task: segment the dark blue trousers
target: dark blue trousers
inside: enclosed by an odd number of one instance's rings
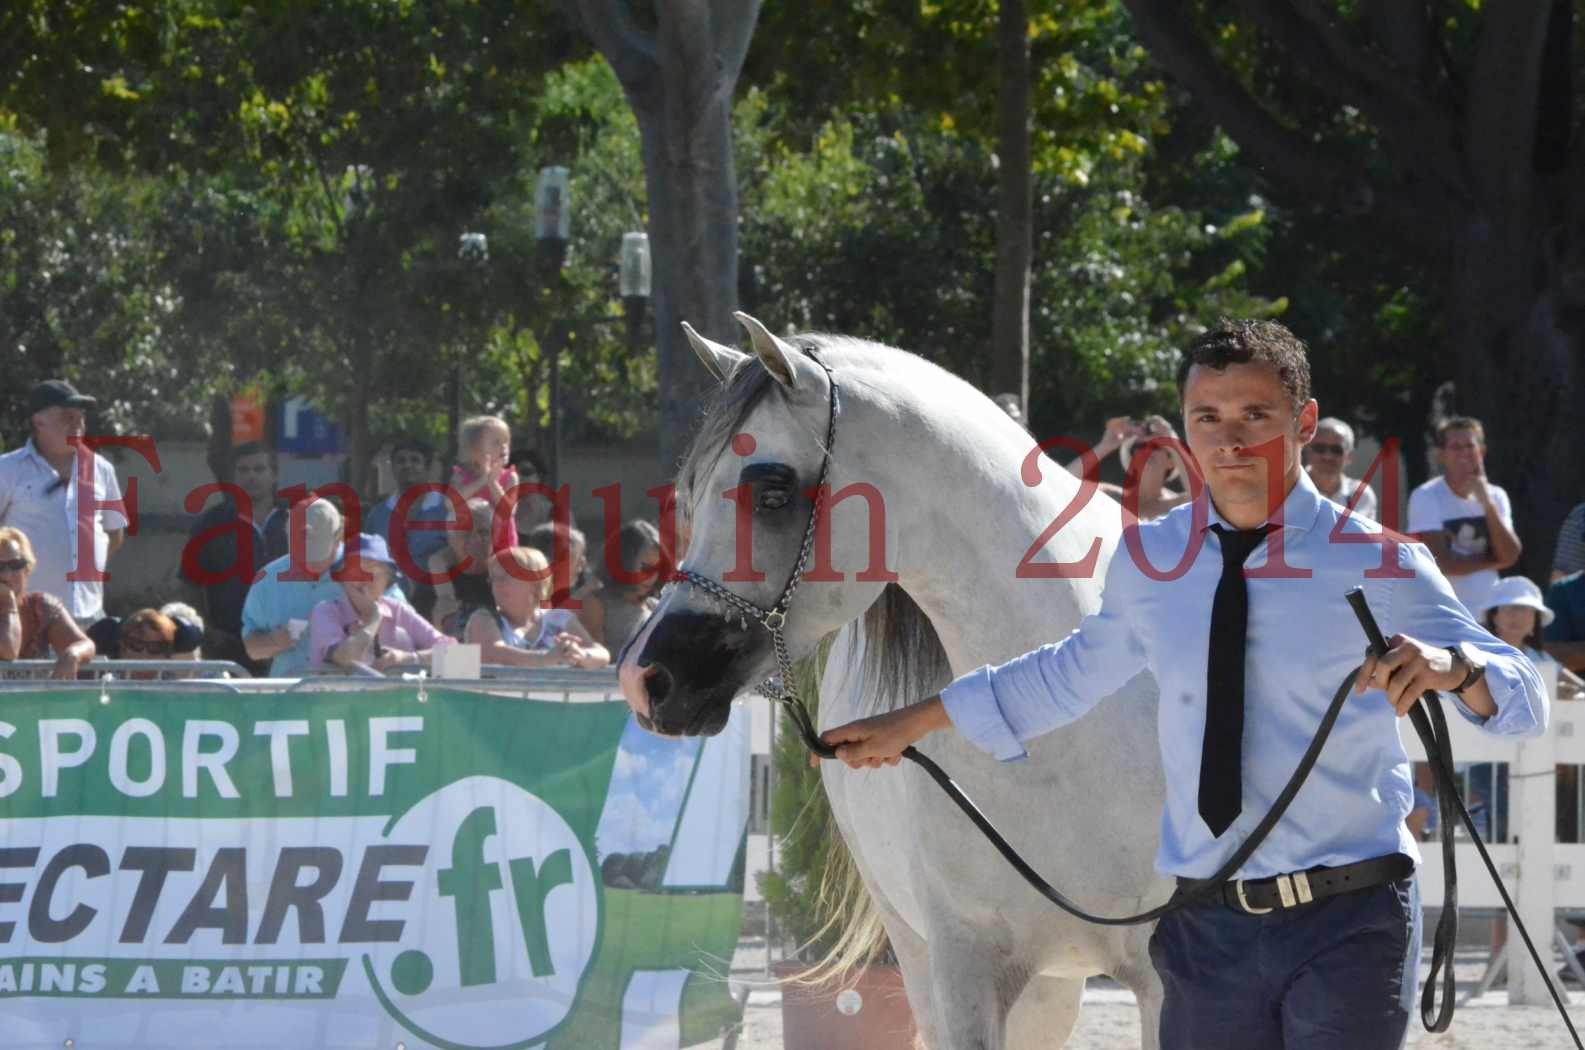
[[[1415,1007],[1421,937],[1418,893],[1411,879],[1335,896],[1297,908],[1260,915],[1243,914],[1216,900],[1181,909],[1162,918],[1150,942],[1151,956],[1166,989],[1161,1024],[1161,1050],[1399,1050]]]

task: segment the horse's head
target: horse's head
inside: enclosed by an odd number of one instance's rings
[[[755,319],[739,313],[755,352],[749,355],[703,338],[685,325],[695,352],[722,387],[679,474],[678,501],[691,526],[679,570],[684,577],[669,584],[656,611],[623,652],[618,671],[626,700],[647,727],[664,734],[714,734],[726,724],[731,701],[777,670],[771,634],[754,614],[778,608],[807,548],[803,576],[785,610],[784,637],[793,660],[808,654],[822,637],[860,614],[885,587],[885,517],[878,488],[871,498],[827,503],[817,530],[812,527],[815,491],[822,478],[833,492],[864,478],[859,400],[844,389],[835,397],[831,372],[814,354],[822,340],[806,337],[796,346],[773,335]],[[834,427],[837,456],[828,461],[827,437]]]

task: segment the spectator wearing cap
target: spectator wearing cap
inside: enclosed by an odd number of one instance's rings
[[[98,656],[110,659],[140,660],[155,659],[195,659],[203,639],[201,622],[160,609],[143,608],[125,618],[106,616],[95,626],[103,629],[92,636]],[[190,610],[189,606],[179,603],[170,603],[179,609]]]
[[[122,546],[127,521],[119,511],[95,505],[120,501],[121,491],[113,468],[107,460],[74,441],[85,434],[87,411],[95,407],[97,399],[80,393],[67,381],[52,378],[33,387],[27,404],[32,433],[23,447],[0,456],[0,525],[18,526],[32,541],[36,556],[32,588],[59,598],[76,623],[89,626],[103,616],[103,583],[99,578],[112,555]],[[92,493],[79,492],[79,455],[93,457],[86,473],[93,485]],[[79,546],[86,546],[93,551],[94,566],[78,566]],[[92,529],[92,539],[79,544],[78,524]]]
[[[340,583],[341,596],[318,603],[310,614],[309,645],[311,667],[332,666],[386,670],[397,667],[429,664],[431,651],[436,644],[446,644],[447,636],[433,627],[410,607],[385,595],[395,583],[397,567],[382,536],[361,533],[349,547],[349,553],[355,552],[363,574],[346,573]],[[334,567],[339,574],[346,568],[345,559]]]
[[[1546,671],[1547,665],[1557,665],[1558,661],[1548,653],[1543,631],[1555,622],[1556,614],[1543,599],[1541,588],[1523,575],[1500,578],[1487,594],[1484,608],[1476,612],[1484,626],[1495,636],[1522,652],[1541,670]],[[1559,698],[1575,698],[1577,679],[1564,668],[1557,667]],[[1543,674],[1544,682],[1551,676]]]
[[[236,446],[232,453],[233,482],[241,492],[241,499],[229,493],[197,517],[182,557],[181,572],[194,604],[203,611],[207,624],[207,644],[213,658],[239,662],[255,675],[264,673],[267,665],[250,659],[242,640],[242,612],[248,592],[261,567],[287,553],[288,506],[277,494],[278,466],[275,451],[262,443],[250,442]]]
[[[1340,418],[1328,417],[1319,421],[1314,437],[1307,447],[1307,470],[1312,481],[1323,496],[1346,508],[1354,501],[1351,513],[1379,522],[1378,498],[1368,485],[1344,473],[1355,450],[1355,435],[1351,426]]]
[[[201,645],[206,629],[205,621],[199,612],[186,602],[172,601],[161,605],[158,611],[169,617],[179,625],[179,636],[172,659],[199,661],[206,658]],[[197,640],[191,649],[185,648],[185,642],[181,636],[183,624],[193,637]]]
[[[1547,605],[1555,613],[1555,619],[1545,627],[1545,638],[1548,650],[1563,666],[1576,673],[1585,674],[1585,571],[1570,574],[1552,582],[1548,591]]]
[[[406,579],[406,573],[426,566],[430,557],[446,545],[446,534],[443,530],[411,527],[414,522],[447,522],[450,514],[449,503],[439,490],[426,492],[410,505],[404,522],[398,523],[392,517],[404,495],[418,486],[431,482],[432,450],[427,443],[414,439],[403,439],[392,444],[390,460],[396,490],[371,508],[365,523],[366,532],[383,537],[397,562],[404,588],[416,604],[429,604],[417,597],[415,589],[429,587]],[[409,559],[404,562],[398,555],[403,546]]]
[[[110,654],[114,659],[141,661],[162,660],[187,660],[198,649],[201,641],[201,630],[187,621],[178,619],[153,608],[145,608],[135,612],[119,624],[116,651]],[[154,678],[157,673],[150,671],[132,672],[130,678]]]
[[[327,500],[313,497],[300,512],[306,521],[299,534],[295,526],[289,528],[289,554],[267,564],[248,592],[243,611],[243,640],[250,659],[269,662],[269,676],[278,678],[300,676],[309,667],[309,650],[306,636],[311,612],[320,602],[340,597],[340,586],[332,577],[332,566],[337,562],[342,547],[343,523],[340,512]],[[390,596],[405,603],[399,589],[392,587]],[[294,572],[292,564],[294,557],[299,563]]]
[[[80,665],[95,656],[94,645],[75,622],[61,601],[53,595],[29,590],[29,578],[35,563],[33,548],[26,534],[14,526],[0,527],[0,661],[44,659],[53,648],[57,656],[52,678],[74,680]]]

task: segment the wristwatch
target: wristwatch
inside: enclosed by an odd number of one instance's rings
[[[1456,661],[1462,661],[1468,669],[1464,679],[1450,691],[1460,695],[1483,678],[1486,671],[1486,662],[1483,653],[1473,657],[1470,654],[1472,646],[1458,645],[1446,647]]]

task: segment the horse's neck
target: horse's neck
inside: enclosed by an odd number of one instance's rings
[[[1002,428],[992,426],[977,434],[966,429],[948,437],[939,457],[915,457],[931,474],[912,487],[936,505],[934,539],[905,555],[899,582],[931,620],[956,676],[985,663],[999,663],[1064,636],[1099,606],[1102,579],[1120,530],[1115,502],[1098,495],[1027,559],[1031,546],[1078,496],[1078,481],[1051,460],[1040,460],[1041,484],[1024,485],[1019,467],[1034,441],[1008,440]],[[1050,578],[1048,565],[1080,565],[1073,578]],[[1096,540],[1100,540],[1093,568],[1082,566]],[[950,475],[950,500],[942,501],[944,475]],[[944,513],[944,501],[957,509]]]

